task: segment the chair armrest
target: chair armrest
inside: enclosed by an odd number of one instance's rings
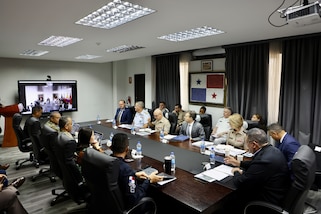
[[[151,213],[156,214],[157,210],[157,207],[155,202],[152,198],[148,197],[145,197],[141,199],[135,206],[128,210],[123,213],[129,214],[132,213],[137,213],[138,210],[138,213],[145,213],[147,212],[145,211],[150,211],[147,213]],[[143,211],[139,209],[143,209],[145,212],[140,212]]]
[[[276,205],[272,204],[268,202],[262,201],[253,201],[249,203],[248,203],[244,210],[244,214],[261,213],[268,213],[272,214],[277,213],[284,214],[288,214],[288,212],[284,210],[280,207]]]
[[[30,138],[26,138],[22,140],[22,143],[26,144],[27,143],[32,143],[31,139]]]

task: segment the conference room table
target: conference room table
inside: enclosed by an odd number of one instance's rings
[[[161,186],[153,183],[147,192],[156,202],[158,206],[158,213],[214,213],[224,205],[235,189],[233,187],[230,177],[219,182],[215,181],[210,183],[201,181],[194,178],[194,175],[203,171],[203,167],[202,162],[209,162],[209,156],[201,154],[199,148],[193,145],[189,140],[182,142],[176,142],[162,143],[159,137],[159,133],[153,133],[147,136],[132,135],[129,129],[120,128],[114,129],[111,124],[103,121],[100,125],[94,122],[81,123],[81,126],[90,126],[94,130],[104,134],[103,139],[109,139],[110,132],[117,133],[127,133],[129,140],[129,145],[130,149],[135,149],[138,141],[140,141],[142,145],[143,158],[135,159],[133,162],[129,163],[134,169],[139,170],[150,166],[156,169],[160,172],[164,172],[163,167],[164,157],[170,155],[171,151],[175,153],[176,161],[176,170],[173,174],[178,179]]]

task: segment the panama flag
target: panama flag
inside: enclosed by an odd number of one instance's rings
[[[224,74],[203,74],[199,73],[201,74],[196,74],[191,76],[191,101],[198,102],[219,103],[224,103]]]

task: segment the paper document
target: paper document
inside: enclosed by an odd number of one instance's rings
[[[219,181],[220,181],[229,176],[233,176],[232,169],[234,167],[231,167],[223,164],[219,166],[209,170],[205,171],[194,176],[194,177],[208,182],[212,182],[216,180]]]
[[[162,180],[164,181],[157,182],[158,185],[163,185],[173,181],[177,179],[175,176],[173,178]],[[162,172],[157,175],[162,176],[166,176],[164,177],[168,176],[173,177],[164,172]]]
[[[178,135],[174,135],[168,134],[164,136],[164,139],[169,140],[170,140]]]
[[[121,128],[130,129],[132,128],[132,125],[130,124],[122,124],[118,126]]]
[[[141,132],[136,132],[136,135],[145,136],[147,136],[151,134],[150,132],[143,132],[139,131]]]
[[[195,146],[200,147],[201,146],[201,142],[203,141],[196,141],[198,142],[193,142],[192,145]],[[213,145],[213,142],[208,141],[204,141],[205,143],[205,147],[209,147],[209,146]]]
[[[233,167],[222,164],[214,168],[216,170],[222,172],[231,176],[235,176],[234,175],[232,172]]]

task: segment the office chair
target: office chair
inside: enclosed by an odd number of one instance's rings
[[[45,149],[45,150],[48,155],[50,162],[50,169],[53,174],[54,172],[53,178],[55,174],[57,176],[62,180],[63,180],[61,170],[59,166],[58,161],[54,153],[54,147],[57,142],[57,140],[58,132],[46,125],[44,125],[42,129],[41,136],[41,140]],[[52,195],[53,195],[57,196],[51,201],[50,205],[53,206],[59,202],[65,201],[66,199],[70,199],[66,191],[63,187],[59,188],[52,189]],[[59,190],[62,192],[58,193],[58,191]]]
[[[205,135],[205,140],[209,140],[212,130],[212,115],[210,114],[202,114],[198,115],[200,116],[200,121],[199,121],[202,125],[204,129]]]
[[[171,125],[170,128],[169,134],[178,134],[176,133],[177,119],[177,115],[175,113],[169,112],[165,114],[165,116],[169,121]]]
[[[123,214],[124,213],[156,213],[157,208],[155,203],[153,199],[148,197],[144,197],[138,204],[126,211],[124,204],[122,196],[118,185],[119,165],[119,159],[99,152],[93,149],[89,148],[85,151],[84,156],[82,160],[82,173],[85,178],[92,195],[91,201],[89,209],[90,213],[100,214],[107,213]],[[142,212],[141,208],[149,208],[143,210],[147,212]]]
[[[57,141],[54,147],[53,146],[54,151],[54,155],[56,156],[61,173],[62,180],[63,186],[71,199],[78,204],[87,203],[90,199],[90,194],[88,189],[86,185],[83,181],[83,178],[79,169],[74,160],[71,160],[67,157],[65,157],[65,153],[68,152],[69,146],[76,142],[70,142],[71,140],[65,136],[58,134]]]
[[[315,179],[313,184],[311,188],[311,190],[318,191],[318,189],[321,189],[321,152],[317,149],[316,151],[316,145],[312,143],[309,143],[308,146],[314,151],[316,158],[316,166]]]
[[[29,152],[29,158],[20,159],[16,161],[16,168],[17,170],[21,168],[24,163],[29,162],[33,163],[34,157],[32,151],[33,151],[32,147],[32,143],[30,138],[28,138],[24,137],[24,134],[22,129],[20,125],[22,119],[22,115],[19,113],[15,113],[13,116],[13,123],[12,121],[14,131],[17,139],[18,145],[19,150],[24,153],[27,152]]]
[[[315,213],[317,212],[316,208],[306,203],[307,194],[314,180],[315,173],[316,167],[316,161],[314,153],[311,148],[306,145],[302,145],[294,156],[292,160],[291,164],[293,179],[291,186],[288,191],[284,201],[282,207],[277,206],[269,203],[268,202],[256,201],[251,202],[245,207],[244,214],[261,213],[265,214],[266,213],[272,214],[275,213],[279,213],[302,214],[306,204],[310,206],[314,210],[308,213]]]

